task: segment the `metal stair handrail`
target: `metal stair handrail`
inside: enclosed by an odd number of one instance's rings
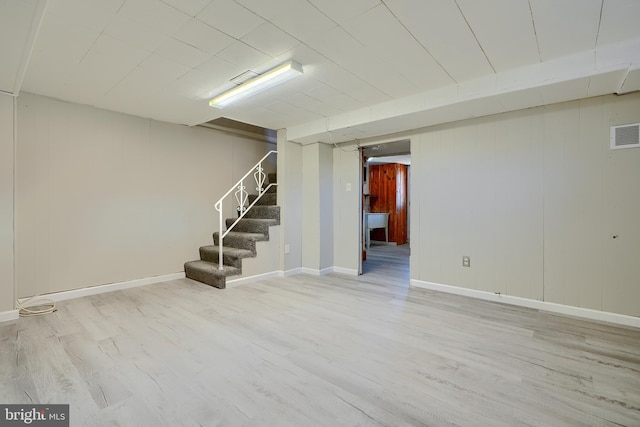
[[[267,177],[262,166],[263,162],[270,156],[274,154],[277,155],[277,150],[271,150],[220,198],[215,204],[215,208],[219,214],[219,270],[224,270],[223,259],[223,240],[227,235],[244,216],[269,189],[277,185],[277,183],[269,183],[265,189],[263,186]],[[233,192],[238,205],[238,218],[223,233],[223,200]],[[252,174],[256,184],[257,198],[249,205],[245,207],[249,194],[243,181]]]

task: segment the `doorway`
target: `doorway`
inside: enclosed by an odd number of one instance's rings
[[[382,276],[409,285],[410,234],[410,181],[411,159],[409,139],[382,144],[361,147],[362,175],[362,234],[360,268],[359,273]]]

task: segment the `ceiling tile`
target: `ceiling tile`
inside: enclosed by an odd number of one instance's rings
[[[313,111],[323,107],[325,104],[321,101],[315,98],[309,96],[303,93],[298,92],[291,97],[287,99],[288,103],[298,108],[306,110]]]
[[[336,23],[312,5],[305,1],[296,3],[270,20],[272,23],[295,38],[304,42],[311,38],[315,38],[320,34],[337,26]]]
[[[104,12],[109,12],[114,15],[122,6],[126,0],[75,0],[71,1],[67,0],[48,0],[47,5],[47,11],[52,12],[58,10],[65,10],[64,14],[70,16],[74,15],[73,10],[75,4],[82,3],[80,6],[81,10],[86,7]]]
[[[121,98],[125,99],[129,102],[136,102],[136,99],[147,97],[160,90],[162,86],[159,87],[157,83],[158,79],[149,80],[146,72],[143,70],[136,69],[120,81],[106,93],[106,99]]]
[[[485,113],[491,109],[505,110],[600,93],[617,84],[627,66],[639,62],[640,27],[635,21],[640,12],[637,0],[486,0],[211,0],[50,0],[22,87],[26,91],[157,119],[192,124],[221,115],[206,105],[209,98],[230,84],[229,79],[249,69],[261,72],[290,58],[302,63],[305,75],[223,111],[225,116],[273,128],[293,126],[290,132],[301,140],[328,138],[325,129],[328,122],[338,135],[369,135]],[[3,72],[15,51],[18,14],[6,9],[7,4],[35,4],[36,0],[0,0],[0,30],[10,31],[0,38]],[[631,90],[638,85],[631,75],[622,90]],[[474,97],[462,105],[455,104],[462,97]]]
[[[64,62],[69,63],[74,66],[80,62],[100,35],[100,30],[85,26],[66,17],[55,16],[51,16],[45,20],[40,28],[39,35],[32,53],[31,61],[38,59],[48,58],[52,62]]]
[[[80,0],[51,0],[47,2],[47,8],[46,13],[66,17],[76,22],[81,22],[83,25],[100,30],[106,27],[110,20],[115,14],[117,10],[109,10],[109,4],[108,2],[102,7],[99,2]]]
[[[196,68],[200,71],[206,73],[212,77],[210,78],[229,80],[245,70],[244,67],[229,62],[219,57],[214,56]]]
[[[188,68],[174,62],[165,59],[156,55],[152,55],[120,81],[111,89],[109,93],[119,94],[140,97],[146,97],[159,92],[165,87],[176,80],[187,72]],[[153,73],[148,72],[153,69]]]
[[[552,0],[530,0],[541,57],[543,61],[554,59],[578,51],[594,49],[598,30],[602,0],[566,0],[559,2]]]
[[[439,0],[389,0],[385,2],[395,16],[399,18],[411,33],[427,50],[440,65],[458,82],[494,72],[489,64],[459,10],[453,2],[443,2]]]
[[[302,111],[294,108],[292,113],[296,117],[287,113],[287,106],[274,105],[272,104],[268,107],[256,107],[242,112],[237,115],[240,120],[251,124],[263,126],[272,129],[281,129],[286,128],[297,122],[306,122],[313,120],[322,119],[323,117],[314,113]]]
[[[212,27],[197,19],[193,19],[180,30],[174,37],[181,41],[208,53],[215,54],[233,43],[235,39],[224,33]]]
[[[168,40],[168,36],[150,28],[142,26],[138,23],[122,15],[115,15],[104,30],[104,34],[108,35],[112,37],[139,48],[149,51],[153,51],[164,42]]]
[[[305,120],[309,117],[310,113],[290,104],[280,101],[276,101],[264,106],[271,111],[286,117],[291,120]]]
[[[243,42],[268,55],[274,57],[279,55],[291,49],[301,43],[269,22],[266,22],[242,38]]]
[[[294,59],[302,65],[305,76],[313,75],[316,69],[327,64],[336,65],[329,61],[327,57],[315,49],[305,44],[302,43],[295,46],[291,49],[273,58],[274,65],[276,65],[290,59]]]
[[[210,98],[235,85],[229,81],[234,77],[247,70],[242,66],[231,63],[219,57],[212,57],[206,62],[199,66],[197,70],[207,75],[209,83],[205,90],[198,95],[201,97],[206,98]]]
[[[140,63],[138,67],[142,70],[145,70],[149,74],[151,79],[154,80],[158,78],[164,81],[170,82],[171,80],[175,80],[189,72],[190,68],[176,61],[171,60],[154,53],[149,56]]]
[[[212,94],[208,94],[208,96],[202,96],[208,91],[210,91],[216,82],[216,80],[212,80],[211,74],[198,70],[190,70],[173,82],[169,83],[164,89],[164,90],[175,93],[187,98],[198,98],[207,99],[213,96]]]
[[[314,39],[307,42],[311,47],[327,57],[331,58],[334,63],[338,64],[347,71],[357,76],[386,95],[394,97],[407,95],[416,91],[416,86],[409,81],[390,65],[380,61],[373,51],[365,47],[342,28],[336,27],[328,31],[320,34]]]
[[[337,23],[341,24],[347,20],[362,14],[372,8],[383,3],[379,0],[352,0],[348,1],[340,0],[310,0],[312,4]]]
[[[161,56],[189,67],[194,68],[205,62],[210,58],[209,54],[192,46],[175,39],[170,38],[155,50],[155,53]]]
[[[640,12],[640,1],[634,0],[616,0],[614,1],[604,1],[601,26],[598,38],[598,46],[614,43],[629,39],[640,37],[640,26],[639,22]]]
[[[77,64],[58,59],[56,62],[50,56],[45,54],[45,55],[32,56],[28,70],[23,81],[22,90],[29,92],[34,93],[57,97],[65,99],[63,95],[66,89],[65,85],[69,82],[69,76],[75,72]]]
[[[195,16],[203,10],[212,0],[160,0],[165,3],[191,16]]]
[[[359,102],[339,91],[327,85],[323,85],[304,92],[307,96],[332,106],[341,110],[348,110],[357,108],[362,106]]]
[[[235,38],[240,39],[253,30],[265,22],[265,20],[246,8],[232,0],[213,0],[202,12],[197,15],[198,19],[215,28]]]
[[[191,19],[190,16],[158,0],[127,0],[118,12],[120,14],[154,30],[169,35],[173,35]]]
[[[110,58],[111,61],[119,63],[126,67],[132,68],[138,65],[144,59],[151,54],[150,52],[125,43],[108,35],[101,34],[91,48],[91,51],[106,58]]]
[[[261,65],[268,61],[270,57],[240,41],[237,41],[221,51],[216,56],[234,64],[240,66],[246,70],[252,70],[258,72],[262,72]]]
[[[299,0],[271,0],[267,1],[263,0],[236,0],[237,3],[240,4],[265,20],[269,21],[274,17],[285,12],[295,6],[295,4],[299,2]]]
[[[348,71],[337,66],[336,64],[331,63],[329,64],[323,64],[319,66],[314,74],[314,78],[344,93],[349,93],[350,96],[364,104],[372,104],[384,101],[390,98],[379,90]]]
[[[456,1],[492,65],[498,72],[524,65],[539,62],[539,55],[528,0],[492,0],[489,8],[486,3],[475,0],[456,0]]]
[[[385,61],[408,79],[420,90],[425,90],[444,85],[454,83],[451,78],[433,58],[415,39],[388,9],[384,5],[380,5],[353,19],[346,22],[343,27],[364,45],[368,47],[381,61]],[[378,30],[385,27],[384,32]]]
[[[199,112],[198,104],[169,92],[162,91],[148,96],[140,106],[141,111],[148,113],[151,118],[162,121],[166,121],[165,117],[171,117],[176,115],[173,111],[174,107],[178,107],[181,111],[180,115],[176,117],[176,122],[192,126],[194,117],[201,116],[203,112]],[[196,123],[201,123],[208,120],[204,119]]]
[[[108,54],[101,54],[91,51],[86,56],[81,63],[68,78],[73,84],[73,89],[69,90],[78,93],[78,97],[82,99],[82,92],[86,92],[90,96],[93,94],[100,96],[104,95],[135,68],[136,64],[128,64],[123,61],[114,61],[112,56]]]
[[[255,125],[261,126],[266,128],[275,129],[286,128],[287,117],[283,114],[277,113],[273,110],[263,107],[256,107],[251,109],[245,109],[240,112],[233,114],[236,120]],[[231,115],[225,110],[225,117],[229,117]]]

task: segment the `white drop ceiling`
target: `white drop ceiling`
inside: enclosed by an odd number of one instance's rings
[[[273,129],[288,128],[288,138],[303,143],[345,141],[395,133],[454,120],[611,93],[640,91],[640,0],[143,0],[0,0],[0,91],[16,96],[23,91],[167,122],[195,125],[221,117]],[[220,111],[208,106],[209,98],[232,85],[230,79],[248,70],[259,73],[292,58],[304,66],[304,76]]]

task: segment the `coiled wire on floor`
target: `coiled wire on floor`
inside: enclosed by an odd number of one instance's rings
[[[22,302],[16,300],[16,305],[19,311],[19,317],[26,317],[35,316],[53,313],[53,312],[57,311],[55,301],[45,298],[39,298],[36,296],[29,298]]]

